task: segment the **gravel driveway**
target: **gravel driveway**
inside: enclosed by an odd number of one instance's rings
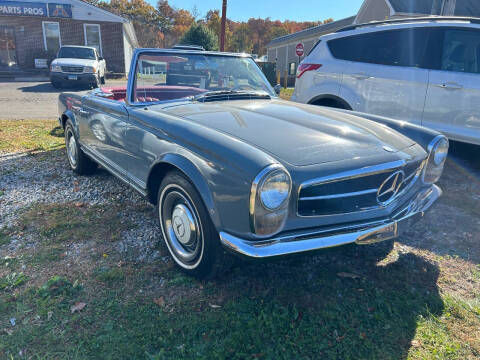
[[[75,91],[75,89],[56,89],[48,82],[0,82],[0,119],[54,119],[57,115],[57,103],[59,93],[63,91]],[[120,86],[125,84],[125,80],[107,80],[107,86]],[[82,91],[86,89],[78,89],[78,91]]]
[[[153,207],[144,200],[140,195],[104,170],[100,168],[93,176],[78,176],[69,169],[65,156],[65,149],[32,155],[19,154],[5,155],[0,155],[0,190],[3,194],[0,198],[0,228],[13,226],[23,211],[32,205],[40,203],[68,203],[86,206],[99,205],[116,206],[120,203],[123,210],[122,218],[132,224],[130,228],[122,233],[122,238],[117,244],[117,250],[124,254],[126,258],[150,262],[159,258],[158,243],[161,238],[160,232],[153,214]],[[11,242],[9,251],[13,251],[20,246],[35,246],[35,239],[26,239],[21,235]],[[0,257],[5,255],[0,251]]]

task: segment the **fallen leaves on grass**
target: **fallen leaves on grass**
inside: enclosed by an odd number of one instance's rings
[[[80,312],[86,305],[86,303],[82,302],[76,302],[70,309],[72,314],[76,312]]]
[[[416,340],[412,340],[411,342],[411,346],[414,347],[420,347],[421,344],[420,341]]]
[[[162,296],[158,298],[154,298],[153,301],[156,304],[161,307],[164,307],[165,305],[165,301],[163,296]]]

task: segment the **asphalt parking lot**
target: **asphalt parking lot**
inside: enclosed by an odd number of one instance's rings
[[[55,119],[57,115],[57,104],[58,94],[63,91],[82,91],[86,88],[74,88],[56,89],[48,82],[0,82],[0,119]],[[119,85],[125,84],[125,80],[107,80],[106,86]]]

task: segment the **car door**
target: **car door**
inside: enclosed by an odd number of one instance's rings
[[[453,139],[472,143],[480,144],[480,29],[468,28],[454,28],[447,27],[439,30],[440,34],[439,49],[439,63],[437,69],[431,70],[422,125],[438,130]]]
[[[332,40],[329,45],[333,55],[351,61],[350,65],[345,67],[340,92],[340,97],[348,102],[354,110],[403,120],[421,125],[423,109],[428,82],[428,70],[423,67],[423,61],[429,29],[425,28],[415,28],[380,31]]]
[[[81,117],[79,123],[82,145],[86,146],[88,151],[92,152],[95,157],[106,166],[120,175],[125,177],[128,160],[125,149],[125,143],[124,139],[126,126],[128,121],[128,113],[124,105],[124,103],[99,96],[101,92],[97,90],[88,95],[83,97],[82,100]]]

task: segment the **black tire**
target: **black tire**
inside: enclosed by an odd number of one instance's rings
[[[95,76],[94,81],[91,85],[92,88],[95,89],[99,87],[99,83],[100,83],[99,77]]]
[[[158,193],[157,213],[165,244],[171,256],[179,268],[189,275],[202,279],[212,278],[225,270],[228,257],[220,244],[219,235],[214,226],[200,195],[184,174],[178,171],[170,171],[161,182]]]
[[[73,125],[70,119],[68,119],[65,128],[65,138],[67,158],[70,167],[73,171],[79,175],[87,175],[93,173],[97,169],[98,165],[92,160],[84,154],[79,145],[77,136],[75,133]]]

